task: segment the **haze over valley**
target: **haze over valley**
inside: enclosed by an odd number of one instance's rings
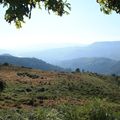
[[[111,42],[96,42],[92,44],[84,46],[69,47],[57,48],[49,49],[44,51],[40,51],[38,48],[38,51],[32,52],[33,51],[19,53],[18,56],[14,57],[15,56],[10,56],[6,54],[1,55],[0,57],[0,61],[1,63],[6,62],[13,64],[29,67],[31,67],[46,70],[60,70],[71,69],[71,71],[74,71],[76,68],[83,69],[86,71],[95,72],[103,74],[116,74],[120,75],[120,42],[118,41],[113,41]],[[12,53],[9,51],[7,51],[1,50],[1,53],[10,52],[11,55]],[[16,58],[20,56],[23,56],[21,57],[20,58]],[[28,62],[24,62],[27,60],[28,58]],[[14,52],[13,54],[14,54],[18,54]],[[43,67],[39,66],[41,65],[45,67]],[[32,61],[32,63],[29,62]],[[22,57],[23,57],[23,61],[22,58]],[[10,60],[13,59],[12,61]],[[6,56],[6,60],[5,58]]]

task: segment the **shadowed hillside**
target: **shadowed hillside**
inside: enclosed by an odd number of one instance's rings
[[[75,59],[67,60],[56,63],[56,65],[60,66],[64,68],[72,68],[70,69],[75,70],[77,68],[82,69],[80,70],[84,69],[85,71],[96,72],[102,74],[115,74],[120,75],[120,61],[113,60],[108,58],[89,58],[83,57],[85,58],[81,58]]]
[[[42,60],[35,58],[29,58],[15,57],[11,55],[7,54],[2,54],[4,55],[0,55],[0,62],[1,64],[6,63],[13,64],[14,65],[23,66],[36,69],[48,70],[55,71],[55,70],[58,71],[64,70],[62,68],[49,64]]]

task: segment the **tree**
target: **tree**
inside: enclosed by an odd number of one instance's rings
[[[58,15],[61,16],[64,14],[68,14],[68,10],[67,9],[71,10],[70,3],[67,2],[67,0],[66,1],[64,0],[0,0],[0,4],[4,6],[2,7],[7,7],[7,9],[5,15],[5,20],[9,23],[14,22],[17,28],[21,28],[22,27],[22,23],[26,22],[24,21],[24,17],[28,17],[29,19],[31,18],[31,14],[32,10],[38,6],[41,10],[44,6],[46,10],[48,10],[49,14],[51,10],[52,11]],[[95,0],[100,4],[101,8],[101,12],[102,11],[107,14],[109,14],[113,11],[115,11],[120,14],[120,0]]]
[[[120,0],[98,0],[96,1],[100,4],[101,8],[101,12],[102,11],[107,14],[109,14],[113,11],[115,11],[115,12],[120,14]]]
[[[43,6],[44,8],[45,6],[46,11],[47,9],[50,14],[50,11],[52,11],[58,15],[61,16],[64,14],[68,14],[68,8],[69,10],[71,9],[70,5],[67,1],[61,0],[0,0],[0,4],[4,6],[2,7],[7,7],[7,9],[5,15],[5,20],[9,23],[14,22],[17,28],[21,28],[22,27],[22,23],[26,22],[24,21],[24,17],[28,17],[30,20],[31,16],[32,10],[38,6],[41,10]]]
[[[75,72],[80,73],[80,69],[78,68],[76,68]]]

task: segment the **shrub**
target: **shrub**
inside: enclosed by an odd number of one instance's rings
[[[40,108],[41,109],[38,109],[31,114],[30,113],[29,120],[46,120],[46,111],[45,110]]]
[[[77,105],[72,105],[66,104],[59,106],[59,113],[62,114],[64,119],[62,120],[120,120],[120,115],[118,111],[114,111],[116,110],[109,105],[111,104],[106,104],[106,101],[98,99],[93,100],[95,101],[90,102],[87,104],[79,106]]]
[[[60,109],[61,113],[62,114],[64,119],[62,120],[80,120],[80,115],[79,108],[73,105],[63,105],[63,107],[62,105]]]
[[[77,69],[74,71],[79,73],[80,71],[80,69],[79,68],[75,68]]]
[[[64,120],[62,119],[63,117],[63,116],[59,114],[59,112],[55,109],[50,109],[52,110],[48,112],[46,116],[46,120]]]
[[[5,63],[7,62],[3,63],[3,66],[9,66],[9,63]]]
[[[104,105],[98,101],[94,101],[96,102],[91,106],[91,111],[90,109],[89,116],[90,118],[88,119],[93,120],[118,120],[111,110],[108,106]]]
[[[5,89],[6,85],[5,81],[4,81],[0,79],[0,92],[1,92]]]
[[[107,109],[100,107],[95,108],[97,107],[93,108],[90,112],[90,120],[114,120],[116,119],[113,119],[113,115],[106,110]]]
[[[22,72],[24,73],[17,73],[18,76],[22,77],[26,77],[26,76],[30,78],[35,79],[39,78],[39,75],[34,74],[30,74],[26,72]]]

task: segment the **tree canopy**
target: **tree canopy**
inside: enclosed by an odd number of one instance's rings
[[[7,8],[6,11],[5,16],[5,20],[9,23],[14,22],[17,28],[20,28],[22,23],[25,23],[24,18],[27,17],[30,19],[31,18],[31,14],[32,10],[38,6],[41,10],[44,7],[50,14],[50,10],[51,11],[55,13],[60,16],[62,16],[64,14],[68,14],[68,10],[72,9],[71,8],[70,3],[67,2],[67,0],[66,1],[64,0],[0,0],[0,4]],[[120,13],[120,0],[95,0],[100,4],[101,8],[100,6],[101,11],[102,11],[107,14],[109,14],[113,11],[116,11],[116,13]]]
[[[26,17],[31,18],[31,13],[34,8],[39,7],[41,10],[43,6],[46,10],[50,13],[51,10],[53,12],[60,16],[62,16],[64,14],[68,14],[68,8],[69,10],[71,9],[70,5],[67,1],[61,0],[0,0],[0,4],[7,8],[5,15],[5,20],[9,23],[14,22],[17,28],[23,27],[20,25],[25,22],[24,19]]]
[[[120,0],[98,0],[96,1],[100,4],[101,8],[100,7],[101,11],[102,11],[106,14],[110,14],[112,11],[116,11],[115,12],[120,14]]]

